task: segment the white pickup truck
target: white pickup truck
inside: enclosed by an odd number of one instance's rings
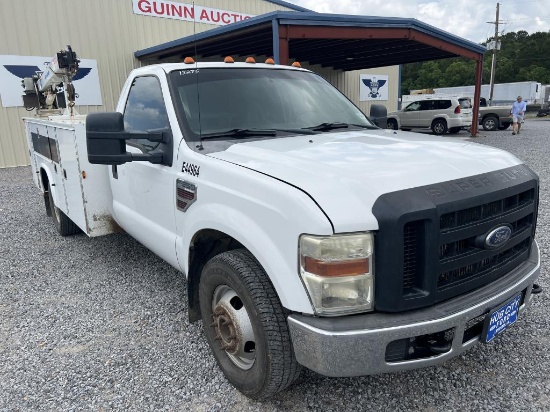
[[[472,143],[379,128],[335,88],[319,76],[302,68],[250,63],[185,63],[147,66],[132,71],[124,87],[115,113],[25,119],[35,182],[44,194],[46,208],[62,236],[81,232],[94,237],[122,229],[187,276],[190,321],[202,320],[207,340],[226,378],[245,395],[259,400],[290,386],[304,366],[326,376],[345,377],[396,371],[437,364],[456,356],[480,342],[489,342],[514,323],[541,289],[535,283],[540,271],[540,254],[535,238],[539,192],[538,176],[521,161],[505,151]]]

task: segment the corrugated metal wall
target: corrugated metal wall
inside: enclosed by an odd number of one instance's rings
[[[133,14],[132,0],[50,0],[46,1],[32,0],[0,0],[0,55],[45,56],[54,56],[55,52],[70,44],[80,58],[97,60],[104,106],[79,106],[78,111],[83,114],[93,111],[114,110],[120,91],[129,72],[140,64],[132,55],[135,51],[193,34],[193,23]],[[0,106],[0,167],[9,167],[29,164],[29,157],[21,118],[30,114],[22,108],[5,108]],[[196,0],[195,5],[256,15],[278,10],[290,10],[263,0]],[[209,24],[196,23],[196,32],[218,27]],[[192,0],[180,2],[190,4]]]
[[[366,114],[369,114],[371,104],[375,103],[384,105],[389,112],[397,110],[399,86],[399,66],[393,66],[347,72],[337,71],[319,66],[313,65],[302,64],[302,66],[319,74],[336,87],[343,93]],[[360,101],[360,74],[389,75],[388,88],[388,101]]]
[[[132,0],[50,0],[46,1],[30,0],[0,0],[0,55],[45,56],[54,56],[55,52],[70,44],[80,58],[97,60],[103,102],[103,106],[77,106],[78,111],[83,114],[95,111],[114,111],[120,91],[129,72],[140,64],[132,55],[135,51],[193,34],[194,28],[199,32],[211,29],[217,26],[133,14]],[[5,108],[0,106],[0,168],[29,164],[28,150],[21,118],[30,114],[23,108]],[[390,75],[389,90],[389,101],[385,103],[389,111],[397,109],[398,67],[382,68],[344,73],[317,66],[309,66],[303,65],[319,73],[343,92],[368,115],[371,103],[359,101],[359,75],[363,73],[386,74]],[[263,0],[196,0],[195,5],[255,15],[288,9]],[[192,0],[184,0],[180,3],[191,4]]]

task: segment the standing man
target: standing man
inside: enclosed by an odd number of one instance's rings
[[[517,96],[517,101],[513,103],[510,114],[513,119],[513,130],[512,135],[519,134],[526,109],[526,103],[523,101],[521,96]]]

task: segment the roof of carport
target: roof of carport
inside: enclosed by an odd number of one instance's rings
[[[234,55],[260,55],[273,56],[282,63],[289,59],[345,70],[353,70],[462,56],[477,60],[482,60],[485,47],[411,18],[377,17],[323,14],[310,12],[292,12],[276,11],[233,24],[210,30],[135,52],[136,58],[152,62],[197,55],[203,57]]]

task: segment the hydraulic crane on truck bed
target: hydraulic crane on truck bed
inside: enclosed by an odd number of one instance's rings
[[[42,71],[37,71],[33,76],[22,79],[22,86],[24,90],[23,99],[23,104],[26,109],[30,111],[36,108],[38,116],[46,116],[56,114],[65,114],[73,116],[77,114],[74,109],[76,94],[72,80],[78,71],[80,61],[75,53],[69,44],[66,50],[59,51],[47,65],[46,69]]]

